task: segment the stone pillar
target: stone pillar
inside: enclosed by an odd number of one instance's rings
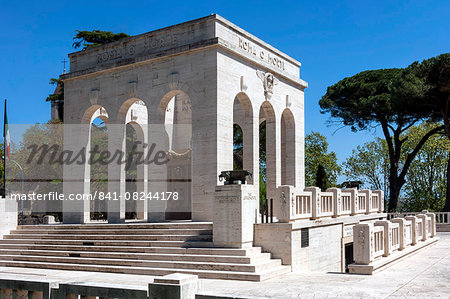
[[[86,198],[90,193],[90,166],[88,163],[90,147],[90,124],[68,124],[64,126],[64,150],[76,153],[84,151],[86,159],[85,163],[80,165],[77,163],[71,163],[63,166],[63,189],[66,199],[70,196],[79,196],[79,199],[69,200],[65,200],[62,205],[63,207],[63,222],[66,224],[80,224],[89,222],[90,218],[90,201]]]
[[[351,206],[351,214],[352,216],[357,214],[358,208],[358,190],[355,188],[348,188],[343,191],[350,194]]]
[[[148,183],[147,192],[153,196],[157,192],[173,192],[177,190],[169,190],[167,179],[168,179],[168,163],[162,163],[150,163],[147,168]],[[149,146],[148,152],[151,159],[155,159],[155,155],[160,155],[157,153],[167,153],[169,146],[169,144],[163,141],[165,140],[168,142],[164,125],[152,124],[148,126],[148,134]],[[159,222],[165,220],[165,214],[167,207],[167,201],[158,200],[155,198],[147,198],[147,222]]]
[[[389,220],[393,223],[398,223],[399,225],[399,232],[400,236],[399,243],[399,250],[401,250],[405,249],[406,245],[405,243],[407,231],[406,232],[405,219],[403,218],[395,218],[391,220]]]
[[[385,220],[375,221],[375,226],[382,226],[384,229],[384,252],[383,256],[387,257],[388,256],[392,253],[392,223],[389,221]]]
[[[411,221],[412,237],[412,245],[416,245],[418,241],[417,228],[417,217],[415,216],[406,216],[405,219]]]
[[[219,247],[227,247],[238,248],[251,247],[253,244],[253,238],[254,224],[258,214],[258,194],[259,190],[253,185],[248,185],[235,184],[231,185],[220,185],[216,187],[215,198],[215,210],[213,222],[213,238],[214,246]]]
[[[108,210],[108,223],[125,223],[125,212],[126,208],[125,193],[125,163],[118,163],[118,159],[114,159],[112,162],[108,163],[108,191],[115,200],[107,200]],[[110,120],[110,124],[108,127],[108,151],[113,155],[117,152],[122,154],[123,160],[126,158],[125,141],[125,125],[121,124],[113,124]]]
[[[148,202],[147,200],[141,200],[141,191],[144,194],[148,194],[147,184],[148,182],[148,166],[144,163],[138,163],[137,168],[137,190],[139,198],[136,202],[136,213],[138,219],[147,220],[147,216]],[[145,124],[142,129],[144,133],[141,139],[143,142],[138,145],[137,151],[143,153],[143,159],[145,159],[148,150],[148,146],[144,147],[144,143],[148,145],[147,134],[148,136],[147,127]]]
[[[373,242],[374,238],[374,227],[373,223],[365,223],[363,224],[358,224],[353,227],[353,231],[354,243],[353,248],[354,260],[356,264],[361,264],[366,265],[371,263],[374,259],[374,246]]]
[[[277,218],[279,222],[290,222],[292,217],[294,214],[295,205],[292,204],[296,199],[296,187],[285,185],[287,186],[281,186],[277,188],[277,195],[274,201],[274,213]]]
[[[337,217],[341,214],[342,210],[342,206],[341,189],[339,188],[329,188],[325,191],[333,193],[333,217]]]
[[[195,299],[195,296],[198,290],[198,276],[194,275],[175,273],[160,277],[156,277],[153,283],[149,283],[149,299],[158,299],[162,298],[167,299]]]
[[[422,219],[422,241],[426,241],[428,237],[428,229],[429,231],[428,224],[428,216],[424,214],[420,214],[416,215],[417,218]]]
[[[311,199],[312,199],[311,203],[312,219],[316,219],[320,217],[321,206],[320,195],[320,188],[316,187],[308,187],[303,190],[313,193],[312,194]]]
[[[383,213],[384,211],[384,192],[381,190],[375,190],[372,192],[378,195],[379,204],[378,202],[378,213]]]
[[[274,116],[269,115],[266,119],[266,185],[267,199],[274,198],[276,197],[276,189],[281,183],[281,136],[280,119],[276,120]]]
[[[421,212],[431,218],[431,226],[430,230],[431,234],[431,237],[435,237],[436,233],[436,217],[435,213],[430,213],[426,210]]]

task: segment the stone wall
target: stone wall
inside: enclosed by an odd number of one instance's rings
[[[17,206],[17,202],[11,200],[6,198],[0,197],[0,216],[1,214],[0,221],[0,239],[2,239],[4,235],[8,235],[10,231],[16,229],[18,224],[18,220],[17,216],[18,214]]]

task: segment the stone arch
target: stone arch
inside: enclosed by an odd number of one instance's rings
[[[283,112],[281,118],[281,185],[290,185],[295,186],[295,174],[296,170],[295,155],[296,151],[295,138],[295,121],[294,116],[292,112],[288,107]]]
[[[88,124],[90,125],[94,119],[98,117],[98,118],[102,119],[105,123],[106,124],[108,124],[109,118],[109,116],[106,110],[103,106],[99,105],[92,105],[92,106],[85,110],[81,122],[83,124]]]

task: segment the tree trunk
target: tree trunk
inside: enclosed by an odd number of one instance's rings
[[[443,211],[446,212],[450,212],[450,152],[449,155],[447,165],[447,171],[446,178],[447,176],[446,193],[446,199]]]
[[[402,183],[398,177],[394,177],[396,178],[389,179],[389,195],[388,212],[396,212],[398,204],[398,201],[401,189],[404,183]]]

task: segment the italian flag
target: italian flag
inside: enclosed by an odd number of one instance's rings
[[[7,119],[6,104],[6,99],[5,101],[4,120],[4,132],[5,150],[5,157],[9,157],[7,158],[10,159],[10,137],[8,125]]]

